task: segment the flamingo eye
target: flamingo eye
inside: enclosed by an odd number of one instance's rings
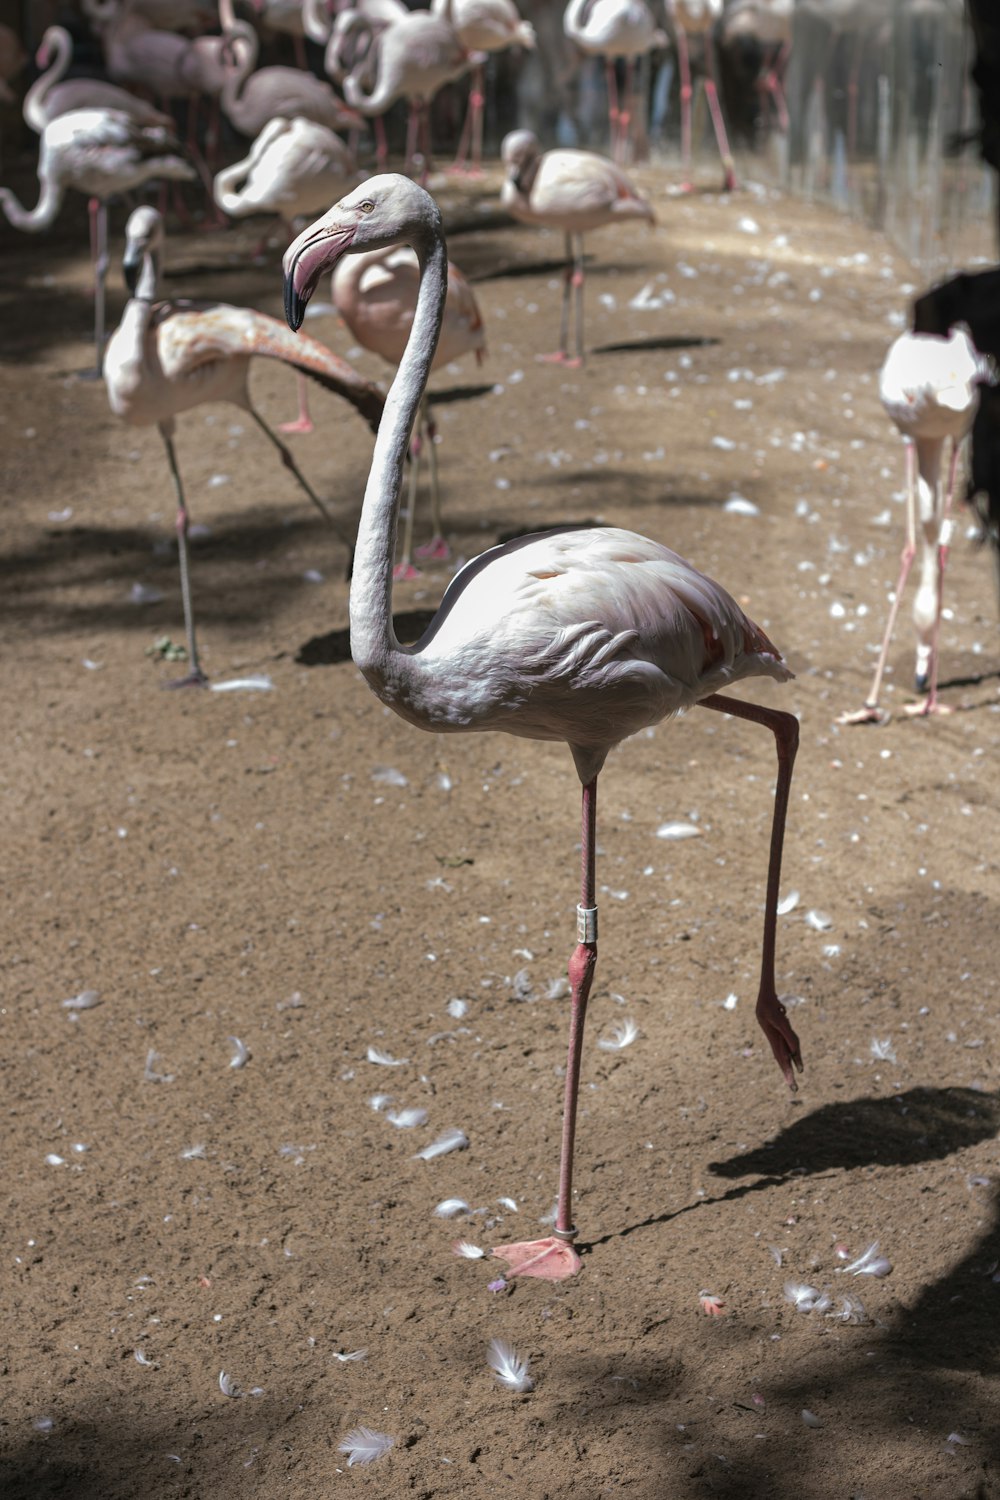
[[[370,200],[366,200],[359,205],[359,207],[361,212],[370,213],[374,211],[376,205]]]

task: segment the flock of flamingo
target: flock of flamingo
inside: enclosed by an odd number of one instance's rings
[[[584,1019],[597,959],[596,784],[610,749],[635,732],[698,706],[762,725],[775,736],[777,773],[756,1015],[789,1088],[802,1067],[801,1048],[775,987],[775,934],[784,827],[799,728],[794,715],[737,699],[724,690],[753,675],[784,682],[792,675],[779,651],[722,587],[657,541],[616,527],[558,528],[493,547],[455,573],[430,626],[414,646],[401,645],[392,627],[392,580],[414,573],[413,522],[419,460],[426,452],[432,476],[433,535],[422,556],[448,557],[437,494],[434,430],[425,396],[434,366],[484,350],[483,320],[471,286],[448,258],[439,206],[413,174],[384,172],[359,182],[359,133],[398,99],[409,107],[405,166],[425,178],[430,161],[429,104],[444,83],[472,73],[458,166],[480,164],[485,57],[502,47],[532,48],[535,33],[510,0],[435,0],[430,11],[409,11],[396,0],[312,0],[280,6],[254,0],[259,21],[322,44],[327,83],[300,67],[257,67],[258,31],[219,0],[220,35],[187,37],[162,28],[163,7],[150,0],[83,0],[104,45],[109,82],[65,77],[73,50],[67,31],[49,27],[37,57],[41,73],[24,98],[24,119],[40,135],[38,205],[27,211],[3,188],[0,203],[15,226],[34,231],[52,224],[67,187],[91,197],[96,296],[96,355],[112,408],[126,423],[159,427],[177,496],[177,533],[190,684],[202,684],[188,557],[189,512],[173,442],[176,416],[208,401],[233,401],[251,416],[309,498],[330,519],[284,442],[253,406],[247,384],[251,358],[274,358],[345,399],[377,434],[355,542],[342,538],[351,556],[351,654],[375,694],[407,722],[438,734],[494,730],[568,745],[582,788],[582,876],[576,947],[570,961],[570,1033],[555,1233],[541,1240],[496,1247],[516,1274],[561,1278],[579,1270],[572,1211],[572,1173]],[[568,251],[559,348],[550,358],[571,367],[584,361],[582,235],[627,217],[653,221],[652,207],[625,173],[636,109],[635,59],[669,40],[644,0],[568,0],[564,30],[579,50],[605,59],[612,158],[566,146],[544,152],[530,130],[515,130],[503,140],[501,203],[516,220],[564,232]],[[906,441],[907,531],[899,579],[871,692],[845,723],[879,720],[881,683],[900,598],[920,544],[920,585],[916,600],[918,713],[938,713],[937,650],[948,525],[960,446],[989,370],[965,332],[902,335],[881,373],[881,400]],[[206,95],[237,134],[255,138],[243,160],[214,170],[213,202],[225,215],[271,214],[284,223],[320,214],[294,237],[283,258],[286,326],[250,308],[160,299],[165,204],[135,206],[127,221],[124,269],[131,297],[105,348],[104,311],[108,201],[153,183],[208,181],[220,134],[217,120],[198,135],[197,110]],[[691,80],[688,45],[697,38],[727,189],[736,179],[715,81],[712,41],[719,23],[761,30],[776,101],[793,0],[735,0],[722,18],[722,0],[670,0],[667,17],[680,66],[684,176],[689,181]],[[329,272],[333,303],[355,340],[396,368],[387,395],[320,343],[299,333],[309,299]],[[180,98],[189,106],[188,140],[182,145],[170,110]],[[406,523],[401,557],[395,553],[408,458]],[[293,431],[312,425],[303,394]],[[384,161],[386,134],[375,128],[375,159]],[[131,91],[140,85],[160,99],[156,106]],[[943,454],[951,443],[948,480],[942,483]]]

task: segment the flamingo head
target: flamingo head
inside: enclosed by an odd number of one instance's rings
[[[123,261],[123,274],[130,293],[135,293],[144,259],[148,254],[158,254],[162,249],[164,237],[163,220],[158,210],[149,205],[142,205],[132,212],[126,224],[126,245]]]
[[[432,196],[410,179],[399,174],[381,174],[362,183],[301,233],[287,249],[283,258],[285,315],[289,325],[295,331],[301,326],[309,299],[324,272],[331,270],[345,254],[374,250],[396,244],[410,244],[418,253],[442,232],[440,212]]]
[[[501,144],[501,159],[508,178],[519,192],[530,190],[530,182],[540,154],[539,142],[535,134],[530,130],[520,129],[507,134]]]

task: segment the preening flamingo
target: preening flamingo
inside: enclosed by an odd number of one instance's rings
[[[685,174],[684,187],[690,189],[692,160],[691,125],[693,91],[690,64],[689,37],[701,37],[706,71],[704,87],[724,170],[724,182],[727,192],[737,187],[735,168],[718,93],[713,33],[723,11],[723,0],[666,0],[667,12],[672,25],[677,50],[681,84],[680,95],[683,170]]]
[[[329,511],[297,467],[290,453],[253,405],[248,392],[249,363],[256,356],[277,359],[312,378],[350,403],[375,429],[384,403],[378,389],[315,340],[294,340],[279,321],[253,310],[219,303],[158,302],[158,283],[163,244],[163,222],[157,210],[144,205],[133,212],[126,226],[125,276],[133,294],[106,349],[105,376],[110,406],[131,426],[159,426],[178,499],[177,528],[182,593],[190,673],[179,682],[199,684],[206,680],[199,661],[190,588],[187,544],[189,515],[173,444],[176,415],[206,403],[226,400],[246,411],[274,446],[310,500],[333,525]]]
[[[182,156],[178,140],[163,127],[139,125],[131,116],[115,109],[78,109],[55,117],[42,129],[38,165],[40,196],[35,209],[26,211],[8,188],[0,188],[0,206],[13,226],[29,232],[42,232],[54,223],[68,188],[87,194],[91,201],[91,237],[94,254],[95,292],[95,342],[96,376],[101,376],[105,337],[105,281],[107,266],[107,199],[157,180],[188,181],[195,177],[194,169]]]
[[[291,233],[292,220],[301,215],[313,214],[337,195],[342,195],[359,176],[352,153],[333,131],[305,117],[289,119],[278,116],[269,121],[253,143],[245,158],[216,174],[213,191],[217,206],[233,218],[268,213],[279,216]]]
[[[569,0],[563,19],[564,32],[579,50],[589,55],[604,58],[607,84],[611,152],[616,161],[625,161],[635,106],[635,62],[652,50],[667,46],[668,36],[657,25],[651,10],[644,0]],[[625,61],[624,108],[620,108],[615,67],[619,57]]]
[[[580,1267],[572,1245],[572,1168],[584,1016],[597,958],[595,851],[597,780],[609,751],[630,735],[698,704],[767,726],[776,738],[778,763],[757,1015],[789,1087],[801,1065],[800,1045],[774,987],[774,943],[783,831],[798,730],[795,716],[725,696],[718,690],[741,678],[764,675],[782,682],[792,675],[776,649],[722,588],[660,543],[618,528],[561,529],[499,545],[466,565],[450,582],[437,614],[416,646],[402,647],[394,634],[391,610],[392,562],[407,445],[433,359],[447,292],[447,254],[440,214],[431,196],[406,178],[383,174],[357,188],[301,234],[285,253],[285,311],[291,327],[300,327],[308,300],[323,274],[343,256],[402,242],[411,245],[420,261],[420,291],[407,347],[386,401],[362,508],[350,597],[351,655],[377,696],[410,724],[438,733],[500,729],[517,736],[567,743],[582,786],[582,887],[576,948],[570,961],[571,1015],[557,1217],[554,1235],[532,1243],[496,1248],[520,1273],[562,1278]]]
[[[252,27],[244,22],[237,22],[226,30],[227,57],[231,58],[221,96],[223,112],[238,132],[255,138],[272,118],[304,116],[336,132],[361,125],[361,118],[337,97],[329,84],[311,74],[292,67],[270,66],[255,71],[259,50],[258,39]]]
[[[887,414],[904,438],[906,457],[906,534],[899,575],[871,688],[862,709],[839,717],[839,724],[882,722],[889,716],[878,706],[881,683],[901,598],[916,554],[919,519],[920,579],[912,613],[917,634],[916,691],[928,694],[924,702],[906,706],[906,712],[920,715],[949,711],[937,701],[938,642],[944,577],[951,524],[949,519],[956,478],[959,449],[975,418],[981,383],[989,378],[987,364],[963,329],[954,329],[947,339],[929,334],[904,333],[891,345],[879,376],[879,394]],[[942,486],[942,457],[949,441],[951,452],[946,486]]]
[[[501,192],[501,204],[519,221],[565,232],[567,264],[564,284],[559,352],[544,358],[574,366],[583,363],[583,298],[584,278],[583,233],[622,219],[641,219],[654,224],[654,211],[618,166],[595,153],[573,149],[557,149],[542,153],[536,137],[528,130],[518,130],[507,135],[502,143],[501,154],[506,176]],[[571,291],[575,291],[576,355],[568,355],[569,306]]]
[[[482,57],[514,46],[532,50],[537,46],[534,26],[522,18],[513,0],[432,0],[431,11],[447,20],[454,28],[464,49],[476,59],[473,64],[468,111],[456,156],[455,169],[464,170],[469,159],[471,172],[477,176],[481,171],[485,78]]]
[[[420,266],[416,255],[408,246],[394,245],[341,259],[334,269],[331,286],[334,305],[355,339],[395,368],[403,357],[416,309],[420,282]],[[408,499],[401,556],[393,575],[398,578],[413,578],[417,572],[413,564],[413,531],[420,458],[426,447],[430,472],[433,536],[430,542],[416,552],[420,558],[446,559],[450,553],[442,529],[435,444],[436,428],[426,399],[421,399],[411,451]],[[431,372],[473,352],[480,363],[485,350],[485,327],[472,287],[458,269],[449,261],[446,298],[440,333]]]

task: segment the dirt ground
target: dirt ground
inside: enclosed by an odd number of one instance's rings
[[[489,188],[444,185],[452,257],[474,280],[489,331],[490,359],[436,376],[447,528],[458,559],[519,528],[598,518],[658,537],[724,583],[788,655],[795,682],[749,684],[745,696],[795,711],[803,726],[783,873],[778,966],[807,1062],[799,1094],[790,1098],[752,1016],[775,758],[766,732],[701,712],[624,745],[601,779],[601,950],[585,1052],[576,1200],[585,1264],[576,1280],[489,1288],[503,1267],[453,1254],[456,1237],[484,1247],[537,1234],[555,1199],[566,1016],[559,980],[574,941],[579,792],[567,750],[498,736],[430,738],[381,708],[349,660],[344,553],[238,410],[204,408],[181,419],[177,448],[198,523],[192,575],[206,668],[216,683],[266,673],[272,691],[160,691],[183,668],[149,654],[158,638],[183,639],[169,476],[156,430],[128,430],[110,414],[103,386],[76,377],[91,357],[84,205],[74,200],[49,238],[3,234],[4,887],[3,1087],[5,1191],[0,1491],[10,1500],[366,1495],[437,1497],[955,1497],[1000,1495],[997,852],[998,655],[992,571],[960,520],[949,564],[941,675],[951,717],[911,720],[913,632],[905,615],[891,652],[887,727],[837,729],[834,717],[864,699],[902,542],[902,450],[877,401],[876,372],[917,278],[888,243],[855,224],[761,188],[671,197],[672,173],[646,171],[661,227],[596,232],[589,241],[586,368],[565,372],[536,360],[557,338],[560,238],[499,223]],[[254,223],[220,236],[171,234],[168,291],[280,309],[279,245],[256,264]],[[316,434],[292,439],[301,466],[347,523],[356,519],[372,445],[363,422],[319,391]],[[435,564],[396,592],[401,632],[414,637],[455,565]],[[486,1365],[494,1336],[531,1359],[532,1392],[505,1393]],[[271,421],[294,413],[291,375],[262,363],[252,387]],[[350,1470],[338,1444],[360,1423],[393,1438],[386,1456]],[[893,1265],[886,1278],[844,1275],[836,1245],[856,1256],[875,1240]],[[469,1148],[426,1162],[415,1154],[449,1126],[466,1131]],[[381,378],[331,316],[306,326]],[[789,1281],[829,1291],[833,1306],[804,1313],[785,1297]],[[371,1098],[428,1111],[423,1125],[396,1129]],[[622,1051],[598,1047],[628,1017],[641,1034]],[[656,835],[678,819],[702,834],[677,844]],[[434,1216],[449,1196],[470,1206],[452,1220]],[[725,1317],[701,1312],[701,1291],[723,1299]],[[113,269],[112,321],[124,295]]]

